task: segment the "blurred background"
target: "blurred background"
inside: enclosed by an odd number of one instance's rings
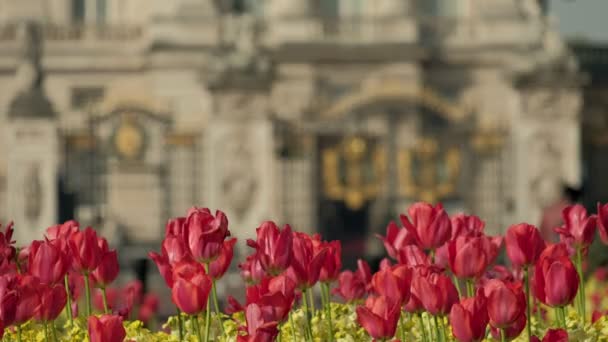
[[[243,242],[262,221],[270,219],[302,231],[321,233],[325,239],[342,239],[345,265],[351,266],[358,257],[376,258],[384,253],[375,235],[415,201],[442,202],[451,214],[462,210],[482,217],[490,234],[501,234],[510,224],[525,221],[539,225],[549,238],[564,205],[579,201],[593,211],[597,201],[608,201],[608,2],[602,0],[11,0],[0,0],[0,125],[4,141],[0,146],[0,220],[15,220],[18,243],[42,238],[45,227],[74,218],[101,231],[118,249],[124,273],[142,280],[146,289],[159,290],[165,286],[153,264],[146,259],[148,251],[159,249],[167,218],[183,215],[193,205],[226,211],[232,233],[241,239],[234,259],[241,260],[248,251]]]

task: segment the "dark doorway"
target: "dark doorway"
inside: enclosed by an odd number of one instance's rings
[[[60,177],[58,181],[58,223],[62,223],[71,220],[75,218],[75,211],[77,199],[75,193],[70,191],[62,177]]]

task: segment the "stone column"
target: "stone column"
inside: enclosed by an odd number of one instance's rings
[[[58,186],[57,171],[59,159],[58,137],[55,112],[42,87],[44,76],[40,62],[42,54],[42,36],[39,24],[32,22],[26,22],[19,27],[18,38],[22,48],[20,63],[17,68],[15,83],[18,90],[17,94],[10,104],[8,115],[9,122],[6,134],[8,150],[7,196],[8,208],[8,217],[15,222],[15,238],[19,244],[27,243],[33,239],[41,239],[46,228],[57,223],[58,201]]]
[[[7,175],[8,191],[7,195],[8,211],[8,219],[15,221],[15,238],[19,244],[27,243],[33,239],[41,239],[46,228],[57,223],[58,201],[57,170],[59,162],[59,153],[57,128],[54,120],[40,119],[13,119],[8,126],[7,139],[7,145],[10,146],[8,153],[8,171]]]

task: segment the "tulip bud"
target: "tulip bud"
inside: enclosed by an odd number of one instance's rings
[[[581,205],[577,204],[577,205],[568,206],[562,211],[562,215],[564,222],[564,226],[555,229],[565,241],[571,241],[574,245],[585,248],[589,246],[594,241],[597,219],[596,215],[587,215],[586,209]]]
[[[522,286],[520,282],[514,283],[507,283],[496,279],[492,279],[487,282],[484,287],[484,292],[487,299],[488,315],[490,319],[490,323],[494,328],[503,329],[510,327],[523,316],[525,317],[524,313],[526,306],[525,296],[522,290]],[[524,325],[526,324],[524,317]]]
[[[357,322],[367,331],[369,335],[375,339],[385,339],[393,337],[395,334],[397,323],[400,317],[400,305],[398,301],[394,301],[390,298],[383,296],[376,297],[368,297],[364,306],[360,306],[356,308],[357,316]]]
[[[114,315],[103,315],[99,317],[91,316],[88,319],[88,331],[90,338],[90,342],[122,342],[126,336],[126,332],[123,326],[121,317]]]
[[[292,257],[293,234],[289,225],[285,225],[284,229],[280,231],[273,221],[268,221],[263,223],[260,227],[256,229],[257,241],[247,240],[248,245],[256,249],[256,254],[263,269],[270,275],[277,275],[281,273],[290,266]]]
[[[571,303],[576,296],[579,285],[579,277],[575,267],[567,256],[559,256],[557,257],[547,256],[541,258],[536,266],[534,275],[533,284],[535,295],[541,302],[552,307],[562,307]]]
[[[415,236],[419,246],[426,250],[434,250],[440,247],[451,238],[451,222],[449,217],[440,203],[434,207],[427,203],[423,203],[419,202],[414,204],[408,208],[408,213],[412,221],[406,215],[401,215],[401,220],[404,227],[409,230],[412,235]]]
[[[507,254],[513,265],[520,267],[528,265],[533,265],[538,259],[541,253],[545,247],[545,243],[540,234],[539,230],[535,226],[523,223],[515,225],[512,225],[508,230],[505,237]]]
[[[453,304],[449,317],[454,336],[461,342],[481,341],[485,337],[487,325],[489,321],[486,299],[482,289],[480,289],[475,297],[462,299],[459,303]]]
[[[224,242],[220,255],[217,259],[210,263],[208,273],[212,279],[217,280],[221,278],[227,271],[232,261],[234,253],[234,246],[237,242],[236,238],[234,238]]]
[[[190,264],[178,265],[174,268],[172,294],[172,300],[182,312],[192,315],[200,313],[206,308],[208,297],[211,291],[212,283],[210,277],[206,275],[198,263],[192,263]]]
[[[70,244],[73,260],[73,264],[75,269],[80,272],[92,272],[98,265],[102,256],[102,252],[99,246],[96,232],[91,227],[87,227],[84,231],[79,231],[71,235]]]
[[[225,239],[230,233],[228,229],[228,220],[224,213],[218,210],[214,217],[208,208],[193,208],[189,210],[185,223],[185,229],[187,232],[187,243],[191,253],[195,260],[202,263],[209,263],[217,258],[221,251]]]
[[[39,278],[42,284],[50,285],[62,282],[66,273],[71,265],[71,262],[67,254],[63,252],[59,243],[54,241],[44,241],[46,242],[33,241],[29,251],[29,264],[28,271],[30,274]]]
[[[99,264],[95,270],[91,274],[92,279],[97,287],[104,288],[111,283],[116,279],[119,273],[119,268],[117,252],[114,250],[103,253]]]

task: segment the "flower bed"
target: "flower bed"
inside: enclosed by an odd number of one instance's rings
[[[153,315],[158,303],[154,296],[142,294],[139,284],[133,282],[121,290],[110,287],[119,274],[117,253],[91,228],[81,230],[74,220],[48,228],[44,239],[18,249],[14,244],[11,224],[0,235],[0,325],[3,341],[206,341],[425,341],[608,341],[608,320],[605,315],[608,271],[600,268],[586,282],[583,272],[587,252],[598,230],[602,242],[608,244],[608,205],[598,205],[598,215],[590,215],[578,204],[563,211],[564,225],[556,229],[562,243],[546,244],[536,227],[524,223],[510,226],[504,236],[486,236],[483,222],[477,217],[460,214],[449,217],[441,205],[415,203],[401,219],[401,225],[390,223],[384,236],[380,236],[390,259],[384,259],[374,274],[366,262],[359,260],[357,270],[341,270],[341,243],[294,231],[287,225],[281,229],[272,222],[264,222],[257,230],[256,240],[247,240],[252,252],[239,266],[246,288],[245,304],[228,296],[226,309],[220,310],[215,289],[232,262],[235,239],[230,237],[227,218],[221,211],[193,208],[183,217],[168,221],[160,253],[150,253],[170,291],[177,312],[159,330],[152,331],[143,324]],[[494,264],[504,247],[511,267]]]

